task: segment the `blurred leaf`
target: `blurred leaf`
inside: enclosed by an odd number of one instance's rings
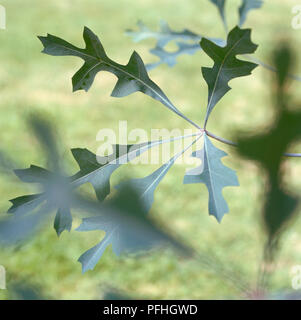
[[[244,24],[248,14],[251,10],[258,9],[262,8],[263,2],[262,0],[242,0],[242,3],[240,7],[239,8],[239,25],[240,27]]]
[[[110,178],[113,172],[123,164],[126,164],[151,148],[167,141],[163,140],[155,141],[132,145],[114,145],[114,150],[111,155],[103,157],[97,156],[87,149],[76,148],[71,150],[74,157],[80,168],[78,173],[70,177],[65,177],[37,166],[31,165],[30,168],[15,170],[15,173],[21,181],[28,183],[40,183],[44,191],[38,194],[22,196],[11,200],[12,205],[8,212],[17,215],[23,215],[35,210],[38,205],[46,201],[50,208],[57,211],[54,223],[54,227],[59,236],[65,230],[70,231],[72,226],[72,216],[69,208],[70,204],[73,200],[72,195],[74,189],[86,183],[92,183],[96,194],[99,201],[103,201],[110,192]]]
[[[200,51],[201,49],[200,45],[198,40],[198,42],[190,44],[191,43],[177,42],[176,44],[178,48],[176,51],[170,52],[161,47],[155,47],[155,48],[150,50],[150,51],[153,55],[158,56],[160,60],[156,62],[149,64],[146,65],[148,71],[153,69],[157,67],[158,65],[162,64],[166,64],[171,67],[173,67],[177,62],[177,60],[178,56],[186,54],[191,55],[193,55],[196,51]],[[225,41],[221,39],[217,39],[211,38],[209,39],[218,45],[224,46]]]
[[[159,65],[160,64],[166,64],[171,67],[175,65],[177,62],[176,60],[178,56],[185,54],[192,55],[197,51],[201,49],[200,48],[199,43],[189,44],[180,42],[176,42],[178,47],[177,51],[171,52],[167,51],[162,47],[156,47],[150,50],[151,53],[156,56],[160,59],[159,61],[151,64],[147,64],[146,67],[148,71],[153,69]]]
[[[156,47],[150,50],[150,53],[160,58],[160,60],[156,62],[145,65],[148,71],[153,69],[162,64],[166,64],[171,67],[175,65],[178,62],[176,60],[178,56],[185,54],[193,55],[197,51],[201,49],[199,42],[203,37],[194,33],[186,29],[180,32],[173,31],[165,21],[161,21],[160,26],[160,30],[157,32],[153,31],[148,28],[139,20],[138,25],[139,31],[126,30],[126,34],[132,37],[135,42],[138,42],[148,38],[153,38],[157,40]],[[176,41],[177,50],[172,52],[165,50],[164,48],[170,41]],[[224,40],[220,39],[213,38],[209,38],[210,40],[219,45],[224,45]]]
[[[214,215],[220,223],[224,215],[229,212],[228,206],[222,194],[223,188],[229,186],[239,186],[239,184],[235,171],[223,165],[220,159],[227,155],[225,152],[215,147],[204,132],[204,145],[203,149],[193,153],[194,157],[200,158],[202,162],[200,166],[187,172],[184,178],[184,184],[203,183],[206,185],[209,193],[209,214]]]
[[[0,220],[0,245],[14,245],[20,242],[25,241],[36,232],[38,231],[42,224],[47,218],[50,211],[49,207],[44,204],[37,209],[33,212],[24,212],[20,215],[7,216],[6,218]]]
[[[227,31],[228,27],[227,29],[227,24],[225,14],[225,6],[226,0],[210,0],[217,8],[224,25],[225,30]]]
[[[205,120],[205,128],[211,112],[220,99],[231,89],[228,84],[229,81],[235,78],[249,75],[257,65],[249,62],[240,60],[236,58],[236,55],[241,54],[251,53],[255,52],[257,45],[253,44],[250,39],[251,31],[250,29],[240,29],[239,27],[235,27],[229,34],[227,40],[227,44],[225,47],[221,47],[209,40],[203,38],[200,43],[202,48],[208,56],[212,58],[214,62],[213,68],[203,67],[202,72],[204,78],[207,83],[209,92],[207,110]]]
[[[254,160],[264,169],[267,175],[267,183],[265,195],[265,202],[263,216],[270,244],[279,238],[280,232],[291,219],[294,215],[297,204],[299,199],[295,196],[290,194],[284,189],[282,180],[283,172],[282,168],[283,160],[283,155],[292,144],[301,138],[301,111],[290,111],[288,108],[288,98],[285,91],[289,70],[292,66],[292,55],[288,47],[281,45],[276,51],[274,57],[275,66],[277,71],[277,89],[275,97],[276,108],[276,118],[274,123],[270,129],[265,133],[249,136],[242,134],[238,141],[238,145],[240,154],[247,158]]]
[[[4,151],[0,150],[0,172],[3,174],[11,174],[12,170],[13,170],[18,167],[18,164],[16,164],[15,160],[14,160],[5,153]]]
[[[83,272],[93,269],[101,257],[108,246],[112,245],[113,252],[117,255],[124,253],[132,253],[147,250],[155,246],[166,244],[173,246],[181,252],[185,254],[191,254],[190,250],[158,227],[151,219],[146,216],[146,208],[138,193],[129,185],[121,189],[117,195],[104,205],[99,205],[99,214],[93,217],[84,219],[77,231],[83,231],[102,230],[106,232],[105,236],[102,241],[95,246],[84,253],[79,259],[82,265]],[[89,206],[85,205],[84,208],[89,209]]]
[[[106,290],[104,295],[103,300],[136,300],[138,299],[134,299],[128,295],[123,293],[118,290],[110,289],[112,290]]]
[[[21,281],[17,282],[15,282],[8,288],[9,292],[9,299],[12,300],[46,300],[46,299],[42,294],[40,289],[30,284],[25,280],[22,280],[22,283]]]
[[[289,292],[279,292],[271,294],[270,294],[268,298],[271,300],[301,300],[301,292],[299,291],[294,291],[296,292],[290,291],[292,292],[287,291]]]
[[[179,32],[173,31],[165,21],[161,20],[160,23],[160,30],[157,32],[153,31],[146,27],[142,21],[138,21],[137,26],[138,24],[139,31],[127,30],[126,34],[132,37],[134,42],[138,42],[149,38],[153,38],[157,40],[157,44],[156,47],[161,48],[165,47],[169,42],[174,40],[195,41],[199,41],[202,37],[186,29]]]
[[[48,158],[48,165],[52,171],[58,172],[62,169],[59,166],[60,160],[57,142],[58,138],[54,129],[50,122],[44,117],[36,114],[31,116],[28,120],[30,128],[33,130],[35,136],[39,141],[44,152]]]
[[[200,138],[200,135],[194,142],[183,150],[178,153],[162,166],[150,175],[141,179],[132,179],[126,182],[120,184],[115,188],[119,190],[119,196],[114,198],[115,202],[110,201],[109,203],[112,207],[114,212],[109,215],[105,215],[84,219],[82,225],[76,230],[80,231],[103,230],[106,232],[104,239],[98,244],[83,254],[79,260],[83,266],[83,272],[93,268],[101,257],[107,247],[111,244],[116,255],[120,255],[123,252],[139,251],[141,249],[151,246],[159,240],[161,243],[162,237],[166,240],[164,235],[159,233],[148,220],[144,216],[150,210],[154,200],[154,193],[156,188],[165,175],[178,158]],[[127,224],[123,219],[128,219]],[[116,207],[119,212],[115,213]],[[156,235],[158,239],[154,238]]]
[[[55,224],[54,225],[58,235],[64,230],[68,230],[70,231],[72,223],[72,217],[68,213],[68,205],[72,198],[71,181],[70,179],[36,166],[32,166],[28,169],[16,170],[16,175],[19,177],[21,181],[29,183],[40,183],[43,189],[43,192],[33,195],[26,195],[10,200],[12,205],[8,212],[12,213],[16,216],[23,216],[34,211],[41,203],[46,202],[47,205],[50,211],[58,210],[55,220]]]

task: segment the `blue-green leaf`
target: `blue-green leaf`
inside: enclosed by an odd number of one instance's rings
[[[98,208],[102,214],[89,218],[85,218],[77,231],[83,231],[102,230],[106,232],[105,236],[102,241],[95,246],[84,253],[79,259],[82,265],[82,271],[85,272],[94,268],[108,246],[112,245],[113,252],[118,256],[123,253],[133,253],[146,250],[156,246],[160,246],[164,244],[169,244],[186,255],[191,253],[191,251],[158,226],[155,222],[145,215],[145,207],[141,198],[132,187],[129,185],[121,189],[119,193],[110,202],[105,205]]]
[[[61,179],[51,172],[45,169],[33,165],[27,169],[15,170],[16,175],[24,182],[29,183],[40,183],[44,188],[44,192],[36,195],[31,195],[23,196],[10,200],[12,205],[8,212],[17,215],[23,215],[31,212],[45,200],[52,208],[58,210],[57,214],[55,218],[54,226],[59,236],[63,230],[71,230],[72,220],[70,211],[68,207],[68,203],[70,196],[69,192],[83,184],[88,183],[92,184],[99,201],[103,201],[110,192],[110,178],[113,172],[118,169],[121,165],[129,162],[151,148],[164,142],[162,139],[157,141],[149,142],[133,145],[114,145],[114,151],[111,155],[104,157],[97,156],[88,150],[77,148],[71,150],[74,157],[80,168],[79,172],[71,177]]]
[[[9,208],[8,213],[13,213],[17,215],[21,213],[23,213],[21,214],[27,213],[35,209],[38,205],[44,201],[44,199],[42,199],[41,194],[35,194],[31,195],[27,195],[18,197],[10,200],[11,204],[13,205]]]
[[[151,30],[143,24],[140,20],[137,24],[139,29],[138,31],[128,30],[127,29],[126,34],[132,37],[134,42],[138,42],[149,38],[153,38],[157,40],[157,44],[156,47],[164,48],[169,42],[174,40],[191,41],[199,41],[202,37],[186,29],[182,31],[178,32],[177,31],[173,31],[165,21],[161,20],[160,23],[160,30],[156,32]]]
[[[14,170],[16,176],[22,181],[26,183],[42,183],[40,184],[46,183],[49,179],[51,175],[51,172],[43,168],[33,165],[31,165],[30,168],[24,169],[18,169]]]
[[[225,4],[226,0],[210,0],[217,8],[224,25],[225,30],[227,31],[227,23],[225,15]]]
[[[163,165],[158,169],[151,174],[143,178],[133,179],[129,180],[125,182],[121,183],[115,187],[118,191],[124,189],[127,185],[131,185],[135,187],[135,190],[143,203],[145,208],[145,213],[149,212],[151,208],[154,201],[154,193],[157,187],[162,180],[178,158],[185,153],[187,149],[188,149],[195,143],[199,140],[201,136],[199,136],[187,147],[181,151],[171,158],[168,162]]]
[[[184,119],[188,120],[172,103],[163,92],[149,77],[143,61],[137,52],[133,52],[127,65],[122,65],[115,62],[107,56],[99,39],[89,28],[84,27],[83,37],[86,45],[85,49],[78,48],[58,37],[48,34],[47,37],[39,37],[44,47],[43,53],[55,56],[74,56],[82,58],[85,62],[84,64],[72,78],[73,86],[73,90],[83,90],[88,91],[92,84],[97,73],[101,71],[106,71],[115,75],[118,80],[112,92],[112,96],[117,97],[123,97],[139,91],[157,100]]]
[[[154,141],[133,145],[115,145],[113,154],[106,157],[101,157],[97,156],[88,150],[79,148],[71,150],[74,157],[78,164],[79,164],[80,170],[73,178],[72,186],[76,187],[85,183],[91,183],[95,190],[98,200],[103,201],[110,192],[110,178],[114,171],[118,169],[121,165],[129,162],[142,154],[151,148],[162,143],[162,141]]]
[[[200,166],[187,172],[184,178],[184,184],[203,183],[206,185],[209,193],[209,214],[214,215],[219,222],[221,221],[224,215],[229,212],[228,206],[223,196],[222,191],[224,187],[231,186],[238,186],[239,184],[235,171],[223,165],[220,159],[224,157],[228,154],[215,147],[211,142],[207,135],[204,132],[204,145],[203,149],[193,153],[194,157],[200,158],[202,162]]]
[[[156,47],[150,50],[150,54],[151,53],[156,56],[159,57],[160,60],[151,64],[147,64],[146,67],[148,71],[153,69],[159,65],[160,64],[166,64],[170,67],[173,67],[177,62],[177,57],[184,54],[193,55],[195,52],[200,50],[200,48],[199,43],[190,44],[179,42],[177,44],[178,48],[176,51],[170,52],[161,47]]]
[[[186,29],[180,32],[174,31],[170,28],[166,22],[161,21],[160,26],[160,30],[157,32],[153,31],[148,28],[140,21],[138,23],[139,31],[127,30],[127,35],[131,36],[135,42],[138,42],[148,38],[153,38],[157,40],[156,47],[150,50],[150,53],[160,58],[160,60],[156,62],[145,65],[148,71],[153,69],[162,64],[166,64],[171,67],[175,65],[178,56],[185,54],[193,55],[196,51],[201,50],[201,48],[198,42],[202,39],[202,35],[198,35]],[[164,49],[165,46],[172,41],[176,41],[177,50],[171,52]],[[221,39],[215,38],[209,38],[210,40],[219,45],[224,45],[225,41]]]
[[[96,194],[99,201],[103,201],[110,192],[110,178],[112,174],[115,170],[119,168],[120,164],[116,163],[110,163],[107,156],[101,159],[105,161],[99,162],[97,160],[97,156],[87,149],[76,148],[71,150],[72,153],[81,170],[73,177],[73,186],[78,186],[85,183],[91,183],[93,186]],[[119,148],[116,149],[119,150]]]
[[[258,46],[251,42],[250,36],[251,34],[251,29],[240,29],[239,27],[235,27],[229,34],[227,40],[227,45],[224,47],[220,47],[211,41],[204,38],[201,41],[201,46],[204,51],[214,62],[213,68],[203,67],[202,71],[203,76],[208,86],[208,102],[205,120],[205,128],[210,114],[215,106],[224,95],[231,89],[228,84],[229,81],[235,78],[249,75],[257,66],[257,64],[237,59],[235,56],[241,54],[254,53]]]
[[[157,187],[162,180],[165,176],[175,161],[175,156],[165,164],[151,174],[141,179],[132,179],[128,181],[121,183],[115,187],[118,190],[125,188],[126,185],[133,185],[137,193],[140,198],[144,203],[145,207],[145,213],[147,213],[151,208],[154,201],[154,193]]]
[[[47,205],[43,204],[38,209],[36,206],[35,210],[25,212],[25,211],[18,215],[8,216],[4,219],[0,219],[0,245],[12,245],[26,240],[39,230],[42,224],[47,218],[50,211]]]
[[[70,231],[72,227],[72,216],[69,207],[63,207],[63,206],[58,209],[54,222],[54,228],[59,236],[65,230],[66,230]]]
[[[239,9],[239,26],[241,27],[244,23],[247,18],[248,12],[255,9],[259,9],[262,7],[263,3],[263,1],[261,0],[242,0],[242,3]]]

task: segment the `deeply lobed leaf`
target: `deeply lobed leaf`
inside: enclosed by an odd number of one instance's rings
[[[162,20],[160,22],[160,29],[158,32],[150,30],[141,20],[137,24],[140,31],[126,30],[126,34],[132,37],[135,42],[138,42],[149,38],[153,38],[157,40],[157,44],[156,47],[161,48],[165,47],[170,41],[178,40],[185,41],[199,41],[201,37],[197,34],[191,31],[186,29],[178,32],[173,30],[169,27],[168,23]]]
[[[112,92],[112,96],[117,97],[123,97],[139,91],[159,101],[168,108],[183,118],[187,119],[171,102],[164,93],[149,77],[144,64],[137,52],[133,52],[127,65],[122,65],[115,62],[108,57],[99,39],[89,28],[84,27],[83,37],[86,45],[85,49],[78,48],[64,40],[55,36],[48,34],[47,37],[38,36],[44,47],[43,53],[55,56],[74,56],[82,58],[85,62],[83,66],[76,72],[72,79],[74,91],[81,90],[88,91],[92,84],[97,73],[101,71],[106,71],[115,75],[118,80]]]
[[[228,84],[230,80],[235,78],[249,75],[257,66],[257,64],[237,59],[237,55],[242,54],[253,53],[258,47],[250,40],[251,30],[249,29],[240,29],[239,27],[235,27],[229,34],[227,40],[227,44],[225,47],[221,47],[209,40],[204,38],[201,40],[200,44],[205,53],[215,62],[212,68],[204,67],[202,69],[203,76],[208,86],[208,102],[205,120],[205,128],[210,114],[215,106],[226,93],[231,89]]]
[[[59,236],[65,230],[70,230],[72,226],[72,218],[69,206],[72,190],[86,183],[92,183],[97,197],[99,201],[103,201],[110,192],[110,179],[113,172],[118,169],[121,165],[129,162],[154,146],[159,145],[164,142],[161,140],[149,142],[133,145],[114,145],[114,151],[111,155],[104,157],[98,157],[89,150],[77,148],[71,150],[74,158],[78,164],[80,169],[78,173],[68,178],[62,177],[62,179],[48,170],[32,165],[29,169],[15,170],[16,175],[24,182],[29,183],[38,183],[43,185],[44,192],[39,194],[23,196],[10,200],[12,205],[8,212],[18,215],[24,215],[30,213],[34,210],[42,203],[46,201],[52,209],[57,211],[54,223],[54,227]]]
[[[222,194],[223,188],[229,186],[239,186],[239,184],[235,171],[223,165],[220,159],[227,155],[225,152],[215,147],[211,142],[206,133],[204,133],[204,145],[203,149],[193,153],[193,156],[201,159],[201,165],[187,172],[184,178],[184,184],[204,183],[209,191],[209,214],[214,215],[220,223],[224,215],[229,212],[228,206]]]
[[[117,256],[123,253],[136,253],[142,250],[144,251],[155,246],[160,246],[163,244],[169,244],[186,255],[190,255],[191,251],[158,226],[154,221],[145,215],[146,209],[143,201],[139,195],[131,185],[121,187],[117,195],[103,206],[101,207],[98,215],[90,218],[85,218],[77,231],[83,231],[102,230],[106,232],[105,236],[102,241],[80,256],[79,261],[82,265],[82,269],[83,273],[94,268],[108,246],[112,245],[112,249]]]

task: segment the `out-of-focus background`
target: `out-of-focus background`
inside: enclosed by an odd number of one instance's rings
[[[111,98],[110,94],[116,80],[112,74],[100,73],[90,91],[72,93],[71,77],[82,64],[82,60],[72,57],[51,57],[40,53],[42,47],[36,36],[49,33],[59,36],[78,46],[83,46],[82,32],[84,26],[88,26],[100,37],[109,57],[125,65],[133,50],[137,51],[146,63],[156,61],[148,51],[155,43],[154,39],[135,43],[123,33],[127,28],[135,29],[139,18],[152,29],[157,29],[160,19],[166,20],[174,30],[187,28],[195,32],[212,37],[224,37],[224,32],[216,9],[208,0],[188,1],[157,0],[153,1],[114,0],[56,0],[48,1],[26,0],[1,1],[7,12],[7,30],[1,30],[0,69],[0,135],[1,147],[23,168],[33,164],[45,166],[45,157],[25,122],[26,116],[33,112],[43,113],[56,124],[62,139],[65,161],[70,164],[70,174],[77,171],[69,149],[76,147],[86,147],[95,153],[100,144],[96,140],[96,133],[103,128],[118,129],[118,120],[128,120],[128,129],[141,128],[191,128],[188,124],[176,116],[158,102],[140,93],[136,93],[121,99]],[[163,299],[206,299],[239,298],[239,293],[219,276],[204,270],[198,262],[180,258],[171,251],[155,252],[139,258],[128,257],[116,258],[109,248],[94,270],[81,275],[81,265],[76,260],[86,250],[98,242],[103,235],[100,231],[91,233],[64,232],[59,239],[51,225],[25,244],[13,249],[0,249],[0,264],[6,267],[8,284],[14,280],[28,281],[50,299],[99,299],[107,286],[117,288],[134,296]],[[223,162],[237,171],[241,186],[237,188],[225,188],[224,193],[231,211],[219,225],[213,216],[208,217],[208,194],[204,185],[182,185],[185,166],[177,165],[168,174],[156,191],[152,213],[199,251],[215,255],[226,267],[243,274],[246,280],[255,283],[264,240],[260,217],[261,199],[264,183],[261,173],[254,164],[240,159],[233,148],[213,142],[230,154]],[[260,131],[273,117],[271,86],[272,74],[259,67],[248,77],[232,81],[232,89],[215,109],[210,119],[207,129],[230,140],[238,130]],[[201,66],[208,66],[212,63],[201,51],[192,56],[181,56],[173,69],[163,65],[150,72],[150,77],[157,83],[180,110],[198,123],[203,120],[207,98],[207,86],[201,75]],[[255,56],[269,63],[271,51],[280,40],[289,40],[299,55],[301,31],[291,28],[292,7],[300,2],[296,0],[265,1],[264,8],[251,12],[245,26],[252,28],[252,40],[260,46]],[[300,218],[285,235],[271,289],[275,291],[291,289],[291,268],[301,263],[301,223]],[[0,184],[0,208],[4,215],[9,205],[7,200],[34,191],[14,178],[2,176]],[[301,194],[301,159],[288,159],[286,178],[288,189]],[[114,173],[113,184],[126,175],[141,177],[151,172],[152,166],[127,166]],[[236,24],[239,1],[231,0],[227,6],[227,15],[230,28]],[[296,82],[290,87],[298,98],[300,83]],[[0,300],[9,296],[7,291],[0,290]],[[293,71],[301,75],[301,65]],[[301,152],[301,146],[296,146],[294,151]],[[74,228],[80,224],[79,219],[74,222]]]

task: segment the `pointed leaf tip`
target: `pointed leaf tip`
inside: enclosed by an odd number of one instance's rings
[[[214,62],[213,68],[205,67],[202,68],[202,74],[208,86],[208,101],[204,127],[206,127],[207,121],[213,109],[225,94],[231,89],[228,84],[230,80],[239,77],[250,75],[257,66],[257,64],[242,60],[237,59],[237,55],[254,53],[258,46],[251,41],[251,29],[241,29],[236,26],[228,35],[226,47],[222,47],[207,39],[203,38],[200,43],[201,47],[204,51]]]
[[[213,145],[205,133],[204,136],[204,146],[202,152],[200,151],[193,154],[193,156],[200,158],[202,162],[200,166],[187,172],[184,178],[184,184],[204,183],[209,191],[209,215],[213,215],[217,220],[220,223],[224,215],[228,213],[229,209],[227,203],[224,198],[222,192],[224,187],[233,186],[239,186],[239,184],[235,171],[223,165],[220,159],[224,157],[228,154],[217,148]]]

